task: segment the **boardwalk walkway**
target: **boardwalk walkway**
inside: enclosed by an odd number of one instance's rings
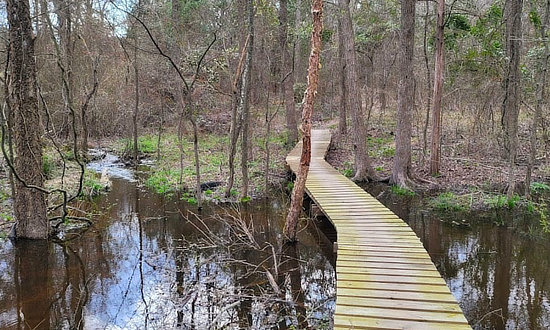
[[[377,200],[341,174],[324,160],[331,138],[329,130],[312,130],[312,161],[306,184],[306,192],[336,228],[338,240],[338,253],[336,265],[337,281],[337,297],[334,324],[335,329],[393,328],[418,329],[470,329],[468,324],[460,308],[441,277],[419,239],[407,224]],[[287,157],[286,162],[295,173],[298,168],[301,149],[300,142]]]

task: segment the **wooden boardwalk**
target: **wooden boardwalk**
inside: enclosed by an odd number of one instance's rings
[[[337,232],[338,253],[336,265],[337,283],[337,296],[334,323],[334,329],[363,329],[367,328],[394,329],[470,329],[461,309],[434,265],[419,239],[407,224],[382,204],[327,163],[324,159],[330,143],[331,136],[329,130],[312,130],[312,160],[305,191],[333,224]],[[287,164],[295,173],[299,163],[301,141],[286,158]]]

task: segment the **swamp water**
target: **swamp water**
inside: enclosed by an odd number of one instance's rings
[[[299,234],[300,243],[294,248],[281,247],[282,213],[285,207],[283,198],[251,203],[239,210],[230,206],[208,205],[198,216],[196,208],[177,199],[166,199],[142,187],[138,183],[147,173],[133,173],[114,164],[109,157],[89,167],[99,172],[106,170],[112,177],[112,191],[90,202],[83,202],[78,206],[91,214],[95,225],[82,235],[65,243],[35,242],[0,240],[0,329],[169,329],[179,327],[186,329],[229,328],[284,328],[308,325],[315,328],[329,328],[335,306],[335,282],[334,259],[322,235],[311,226]]]
[[[410,225],[421,240],[463,310],[468,321],[474,329],[550,329],[550,242],[546,239],[534,239],[524,233],[530,231],[529,224],[539,221],[528,216],[507,211],[492,215],[500,217],[498,222],[509,223],[512,227],[498,226],[481,214],[456,214],[456,218],[450,220],[460,223],[471,223],[471,227],[455,226],[441,220],[441,216],[427,212],[418,199],[408,199],[385,192],[380,197],[381,201]],[[387,187],[379,185],[371,185],[365,188],[376,197]]]

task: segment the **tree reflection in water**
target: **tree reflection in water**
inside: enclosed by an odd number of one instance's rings
[[[324,255],[316,237],[306,230],[301,233],[300,242],[293,251],[284,252],[280,240],[283,215],[282,199],[273,199],[266,203],[251,203],[241,210],[215,206],[205,208],[199,217],[189,212],[194,208],[176,198],[165,198],[141,188],[138,183],[114,178],[111,193],[92,202],[81,202],[80,207],[92,215],[95,225],[83,235],[63,244],[48,243],[0,241],[0,329],[19,329],[27,327],[87,329],[142,328],[156,329],[180,327],[184,329],[213,327],[242,328],[289,327],[307,321],[308,326],[315,327],[331,319],[334,308],[335,277],[333,267]],[[287,264],[290,274],[282,285],[277,279],[286,278]]]

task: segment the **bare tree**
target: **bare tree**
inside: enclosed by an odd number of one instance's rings
[[[433,103],[432,130],[431,149],[430,174],[436,176],[439,172],[440,162],[441,154],[440,156],[441,124],[441,112],[444,77],[444,28],[445,22],[444,18],[445,12],[445,0],[439,0],[437,11],[437,22],[435,44],[435,68],[434,72]]]
[[[346,103],[349,107],[352,118],[353,140],[355,174],[352,180],[357,182],[365,181],[376,176],[371,166],[367,150],[366,140],[367,136],[364,114],[361,104],[360,91],[357,73],[357,63],[355,45],[355,35],[354,35],[349,6],[350,0],[340,0],[339,4],[341,13],[341,33],[343,40],[344,61],[345,63],[344,68],[346,80]]]
[[[288,32],[288,0],[279,0],[279,43],[281,55],[281,63],[282,87],[286,111],[286,123],[288,134],[287,145],[291,146],[295,144],[298,138],[298,134],[296,118],[296,110],[295,106],[293,84],[294,86],[294,67],[288,47],[288,42],[287,38]]]
[[[40,141],[40,119],[36,89],[36,67],[34,53],[34,41],[28,0],[7,0],[7,8],[10,46],[9,53],[9,95],[7,99],[13,112],[14,123],[15,159],[15,169],[20,179],[16,181],[16,191],[14,205],[16,224],[16,234],[18,238],[41,239],[49,238],[49,226],[46,211],[46,201],[43,192],[30,186],[42,187],[44,180],[42,174],[42,149]]]
[[[514,174],[518,143],[518,123],[519,111],[520,89],[520,72],[519,68],[520,64],[521,48],[521,21],[523,0],[509,0],[506,4],[507,13],[506,26],[506,41],[509,60],[504,83],[505,87],[505,95],[503,103],[502,124],[504,132],[504,152],[507,157],[509,174],[507,196],[512,197],[515,190],[515,181]]]
[[[346,86],[346,66],[344,46],[344,34],[342,30],[342,12],[338,16],[338,70],[340,74],[339,79],[340,92],[339,97],[339,118],[338,133],[343,137],[347,132],[347,104],[348,92]]]
[[[410,178],[411,160],[411,143],[412,117],[414,102],[414,78],[413,65],[414,43],[415,9],[416,0],[401,0],[401,29],[399,55],[400,57],[400,79],[398,87],[397,125],[395,138],[396,144],[396,149],[390,183],[404,187],[408,187],[413,184]]]
[[[249,186],[248,167],[249,139],[250,133],[249,129],[250,115],[249,96],[250,98],[250,84],[254,43],[254,16],[255,14],[254,1],[250,0],[247,3],[248,40],[246,51],[246,57],[242,76],[242,80],[240,104],[242,115],[241,165],[242,180],[241,195],[242,199],[248,197],[248,184]]]
[[[543,105],[546,101],[547,75],[548,62],[550,55],[550,49],[547,40],[547,30],[550,19],[550,0],[546,0],[545,13],[543,21],[538,28],[538,32],[540,36],[540,40],[544,45],[544,52],[539,61],[540,66],[538,71],[539,75],[537,82],[537,98],[535,108],[535,112],[532,119],[530,137],[530,152],[528,165],[527,167],[525,180],[526,186],[526,196],[529,197],[530,191],[531,178],[536,156],[537,134],[537,125],[541,122]]]
[[[290,208],[286,220],[284,228],[284,234],[290,242],[296,241],[297,224],[302,207],[305,185],[309,169],[311,158],[311,120],[315,98],[319,81],[321,42],[323,7],[323,0],[313,0],[312,6],[313,26],[311,41],[312,48],[310,54],[307,81],[307,86],[304,97],[301,128],[302,134],[302,148],[299,167],[295,184],[292,191]]]

